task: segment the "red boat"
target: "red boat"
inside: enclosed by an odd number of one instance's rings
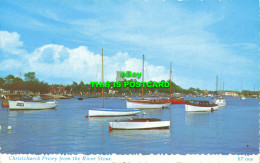
[[[9,107],[9,102],[7,101],[2,101],[2,107]]]
[[[171,104],[185,104],[189,101],[185,100],[183,99],[185,98],[172,98],[174,97],[167,99],[163,99],[161,100],[171,102]]]
[[[186,100],[185,101],[183,97],[171,97],[171,82],[172,68],[172,63],[170,66],[170,98],[166,99],[162,99],[162,101],[172,102],[170,103],[173,104],[185,104],[189,101]]]

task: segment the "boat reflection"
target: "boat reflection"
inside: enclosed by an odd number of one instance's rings
[[[43,112],[47,112],[51,110],[54,110],[55,112],[55,109],[44,109],[42,110],[10,110],[8,113],[8,115],[12,117],[15,116],[19,115],[20,114],[38,114]]]
[[[134,139],[148,141],[152,141],[156,142],[157,141],[161,141],[167,139],[167,140],[170,139],[170,130],[168,129],[157,129],[153,130],[112,130],[109,135],[115,137],[127,139]]]
[[[192,125],[196,126],[200,126],[201,124],[201,126],[208,125],[208,124],[210,120],[210,114],[213,114],[210,112],[185,112],[185,121],[187,125],[194,126]]]
[[[226,106],[218,106],[218,109],[222,109],[227,107]]]
[[[149,115],[155,115],[162,114],[164,110],[165,109],[142,109],[140,113],[142,114]]]

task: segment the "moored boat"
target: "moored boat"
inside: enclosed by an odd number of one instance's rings
[[[27,100],[33,100],[33,97],[29,95],[25,95],[21,96],[21,99],[19,99],[24,101]]]
[[[214,99],[213,102],[214,103],[218,105],[220,107],[225,107],[226,105],[226,100],[224,98],[220,97],[221,98]]]
[[[210,104],[209,101],[205,101],[193,100],[189,100],[191,101],[187,101],[189,102],[185,104],[185,111],[188,112],[212,112],[218,109],[218,105],[216,104]]]
[[[96,109],[90,109],[88,112],[88,116],[93,117],[111,116],[121,116],[134,115],[139,113],[141,111],[138,109],[108,109],[102,108],[98,108]]]
[[[133,130],[150,129],[168,129],[170,126],[170,121],[161,121],[160,119],[152,118],[134,118],[132,119],[123,120],[117,121],[112,121],[108,123],[110,123],[109,130]]]
[[[185,104],[189,101],[187,100],[183,100],[185,99],[181,97],[179,98],[172,97],[168,99],[161,99],[164,101],[168,101],[172,103],[170,104]]]
[[[131,100],[131,98],[127,98],[125,97],[120,100]]]
[[[143,96],[144,98],[143,91],[144,93],[143,87],[142,85],[142,99],[131,100],[127,100],[126,103],[126,107],[128,108],[145,109],[152,109],[167,108],[171,103],[167,101],[162,101],[162,99],[144,99]],[[144,54],[143,56],[143,67],[142,78],[142,82],[144,82]]]
[[[105,100],[104,93],[104,89],[102,86],[102,108],[95,109],[91,109],[88,111],[88,115],[84,116],[87,118],[88,116],[92,117],[90,116],[121,116],[132,115],[136,114],[140,112],[140,110],[136,109],[118,109],[112,108],[114,109],[108,109],[104,108],[104,98]],[[102,51],[102,82],[104,82],[103,65],[103,48]]]
[[[240,98],[240,100],[246,100],[246,97],[243,95],[241,95]]]
[[[139,99],[137,100],[127,100],[126,103],[126,107],[129,108],[147,109],[155,109],[162,108],[166,108],[172,103],[165,101],[160,100],[162,99]]]
[[[161,100],[169,102],[172,104],[184,104],[188,102],[186,99],[185,101],[183,97],[171,97],[172,93],[171,88],[172,90],[171,86],[172,80],[171,81],[172,71],[172,62],[170,65],[170,87],[168,88],[170,88],[169,92],[170,90],[169,94],[170,92],[170,97],[166,99],[164,98]]]
[[[2,107],[9,107],[9,105],[8,101],[2,101]]]
[[[37,95],[38,96],[33,96],[32,100],[36,102],[42,101],[42,100],[41,96]]]
[[[17,101],[10,101],[9,99],[9,106],[10,110],[34,110],[51,109],[55,109],[57,107],[58,103],[56,101],[52,102],[33,102]]]
[[[54,97],[46,95],[43,95],[42,98],[44,100],[50,99],[54,99]]]

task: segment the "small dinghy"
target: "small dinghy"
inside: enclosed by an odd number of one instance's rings
[[[139,113],[141,111],[138,109],[108,109],[102,108],[98,108],[96,109],[90,109],[88,112],[88,116],[93,117],[111,116],[121,116],[134,115]]]
[[[160,119],[152,118],[134,118],[130,119],[117,121],[112,121],[108,123],[110,123],[109,130],[132,130],[149,129],[168,129],[170,125],[170,121],[161,121]]]

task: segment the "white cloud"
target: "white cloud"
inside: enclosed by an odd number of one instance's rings
[[[11,53],[14,54],[19,54],[21,53],[21,49],[19,49],[23,46],[23,42],[21,41],[20,40],[20,35],[18,33],[14,32],[10,33],[7,31],[0,31],[0,49],[1,49],[5,52]]]
[[[101,54],[94,54],[93,52],[89,51],[87,47],[81,46],[74,49],[70,49],[63,46],[50,44],[51,45],[46,45],[36,49],[32,53],[27,55],[28,65],[23,69],[26,71],[33,71],[37,73],[40,78],[44,78],[53,79],[57,78],[74,81],[82,81],[86,82],[95,81],[101,81]],[[104,55],[104,63],[105,81],[115,81],[116,77],[116,71],[121,70],[125,71],[142,72],[142,59],[133,58],[129,57],[128,53],[122,53],[120,52],[114,55],[109,56]],[[158,81],[162,80],[166,80],[169,78],[164,66],[155,66],[150,64],[146,62],[148,72],[146,72],[148,77],[144,79],[150,80],[154,80]],[[45,60],[46,56],[49,60]]]

